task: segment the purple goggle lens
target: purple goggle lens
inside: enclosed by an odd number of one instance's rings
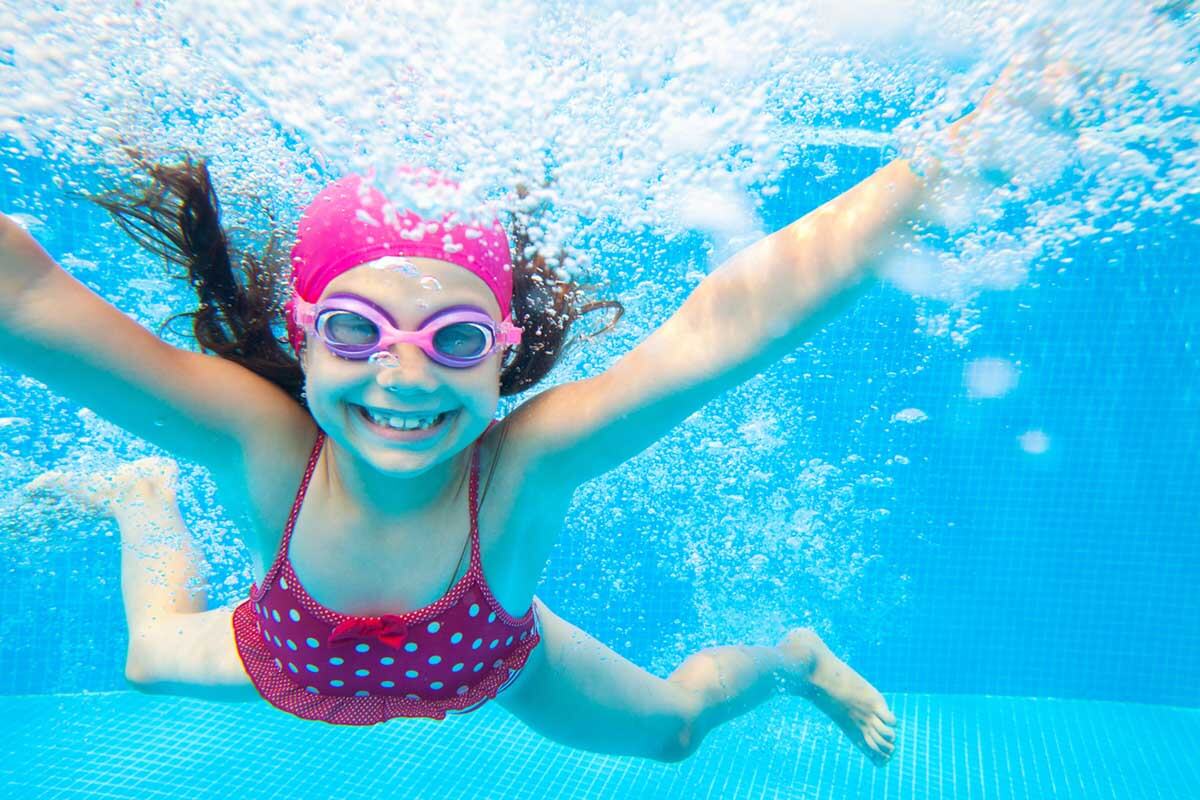
[[[330,351],[339,357],[355,360],[365,360],[397,343],[410,343],[418,346],[436,363],[455,368],[471,367],[483,361],[501,346],[520,343],[522,331],[506,320],[498,324],[482,309],[471,306],[456,306],[442,310],[423,322],[416,331],[405,331],[397,328],[388,313],[363,297],[339,293],[313,305],[298,299],[294,305],[298,323],[322,340]]]

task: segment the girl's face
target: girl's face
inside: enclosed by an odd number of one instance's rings
[[[308,404],[315,421],[333,441],[383,473],[413,477],[461,452],[480,435],[492,419],[498,404],[502,348],[471,368],[452,368],[435,362],[416,344],[398,343],[369,360],[350,360],[331,353],[319,337],[308,334],[303,356]],[[456,306],[477,306],[499,323],[500,313],[497,301],[482,279],[454,264],[423,258],[400,259],[388,258],[355,267],[330,282],[321,297],[349,293],[367,299],[387,313],[397,328],[412,332],[438,311]],[[402,430],[429,418],[439,418],[433,426],[422,430]]]

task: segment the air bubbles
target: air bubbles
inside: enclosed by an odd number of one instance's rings
[[[680,199],[679,212],[680,222],[687,227],[725,239],[745,235],[758,229],[757,220],[745,196],[728,187],[723,191],[702,187],[694,187],[685,192]]]
[[[407,258],[400,256],[388,256],[369,262],[367,266],[378,270],[393,271],[409,277],[416,277],[421,274],[417,267]]]
[[[996,358],[981,358],[968,363],[964,369],[963,380],[969,397],[976,399],[993,399],[1003,397],[1017,386],[1019,374],[1014,364],[1008,360]]]
[[[419,283],[422,288],[428,291],[442,291],[442,285],[435,277],[426,275],[420,279]]]
[[[356,210],[355,217],[358,220],[373,227],[379,227],[381,226],[380,222],[373,217],[365,210],[360,208]]]
[[[1049,449],[1050,443],[1049,437],[1041,430],[1031,430],[1021,434],[1018,438],[1019,446],[1025,452],[1032,455],[1038,455],[1046,453]]]
[[[98,269],[98,265],[93,261],[85,259],[70,253],[68,253],[59,258],[59,263],[73,273],[86,272],[93,272]]]
[[[895,422],[900,422],[908,424],[917,424],[925,421],[929,418],[924,411],[914,407],[910,407],[902,410],[892,415],[890,421]]]
[[[36,233],[45,227],[45,222],[41,219],[33,215],[25,213],[9,213],[8,218],[16,222],[18,226],[28,232]]]
[[[880,275],[906,293],[916,296],[935,297],[939,295],[943,286],[940,276],[943,271],[937,255],[921,251],[895,253],[880,265]]]
[[[384,368],[393,368],[398,367],[400,363],[398,357],[390,351],[383,350],[372,354],[367,360],[370,364]]]

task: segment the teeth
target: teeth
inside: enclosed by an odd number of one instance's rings
[[[367,417],[376,424],[400,430],[416,430],[427,429],[442,419],[443,413],[433,417],[414,418],[395,415],[385,415],[367,409]]]

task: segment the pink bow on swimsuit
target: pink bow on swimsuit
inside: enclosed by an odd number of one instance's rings
[[[378,618],[366,618],[350,619],[338,624],[331,633],[328,639],[330,645],[366,638],[374,638],[394,649],[399,649],[406,639],[407,626],[399,615],[384,615]]]

